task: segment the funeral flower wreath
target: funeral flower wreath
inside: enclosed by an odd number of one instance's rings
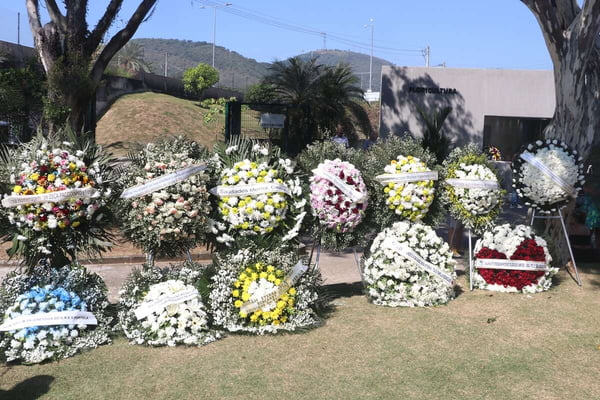
[[[476,243],[474,249],[474,259],[475,271],[473,281],[473,286],[482,289],[505,292],[514,292],[533,293],[548,290],[552,283],[552,277],[558,272],[558,268],[552,268],[550,264],[552,260],[546,241],[534,233],[530,226],[522,225],[512,226],[507,224],[495,227],[492,231],[486,232]]]
[[[269,146],[243,138],[236,138],[227,143],[219,144],[214,148],[218,159],[214,174],[217,178],[214,186],[210,191],[215,201],[210,224],[213,242],[216,247],[242,247],[246,244],[257,243],[268,246],[273,246],[296,239],[306,214],[301,181],[294,162],[282,156],[279,148]]]
[[[306,265],[292,252],[254,248],[247,248],[236,253],[217,256],[215,265],[217,272],[212,279],[210,298],[211,310],[215,325],[220,326],[231,332],[245,332],[257,334],[277,333],[283,331],[298,331],[322,325],[322,317],[320,313],[324,306],[325,301],[319,291],[321,280],[319,271]]]
[[[207,228],[207,221],[210,210],[209,194],[206,186],[209,180],[208,176],[204,171],[208,152],[197,143],[181,136],[166,139],[157,143],[149,143],[137,154],[132,157],[130,166],[124,171],[121,183],[124,189],[117,210],[122,230],[125,236],[146,253],[156,256],[177,256],[205,241]]]
[[[297,158],[298,164],[309,179],[308,191],[311,209],[310,221],[305,222],[307,234],[317,239],[324,248],[338,250],[356,246],[364,246],[368,242],[370,230],[364,222],[369,202],[366,185],[361,172],[358,167],[362,154],[351,148],[346,148],[330,141],[310,144]]]
[[[455,219],[461,222],[467,227],[478,233],[491,228],[502,209],[504,192],[500,186],[498,174],[488,162],[485,155],[481,153],[475,145],[470,145],[454,149],[443,163],[443,182],[442,199]]]
[[[350,163],[337,159],[323,161],[313,172],[310,182],[310,201],[313,212],[318,218],[321,225],[338,233],[344,233],[352,230],[361,222],[368,204],[368,198],[365,185],[360,172]]]
[[[180,265],[162,268],[146,264],[140,269],[133,270],[121,288],[119,304],[119,322],[123,331],[132,344],[140,344],[152,346],[175,346],[180,344],[198,346],[210,343],[222,337],[221,333],[211,328],[211,319],[201,293],[207,278],[206,267],[188,261]]]
[[[383,141],[379,142],[372,146],[365,157],[360,168],[367,182],[370,203],[367,212],[366,220],[368,225],[374,227],[376,231],[380,231],[397,221],[409,221],[414,222],[421,221],[426,224],[434,225],[442,219],[443,212],[439,194],[438,168],[435,156],[429,151],[423,148],[420,142],[409,137],[393,137]]]
[[[546,139],[527,145],[520,155],[513,162],[513,186],[519,196],[523,198],[525,205],[532,207],[543,213],[549,213],[556,212],[576,198],[578,193],[585,182],[582,160],[577,151],[569,148],[567,144],[557,139]]]
[[[70,357],[82,351],[92,349],[104,344],[110,343],[110,324],[112,319],[107,312],[108,301],[106,285],[100,276],[90,272],[80,265],[74,264],[55,269],[44,262],[32,268],[31,273],[10,272],[5,278],[0,289],[0,358],[7,362],[20,362],[28,364],[39,363],[46,360],[57,360]]]
[[[374,304],[388,306],[400,306],[419,307],[445,304],[454,297],[453,283],[456,276],[454,269],[455,265],[449,247],[435,232],[431,227],[418,223],[402,222],[395,223],[390,227],[385,229],[376,236],[368,252],[363,259],[363,279],[367,295]]]
[[[0,168],[7,168],[3,175],[8,175],[11,193],[6,193],[2,201],[2,213],[6,215],[10,227],[3,235],[5,239],[12,240],[13,245],[9,252],[11,256],[23,256],[27,265],[34,265],[42,258],[65,260],[74,259],[77,252],[86,251],[95,255],[109,246],[110,236],[106,231],[109,221],[109,206],[113,198],[110,186],[113,175],[108,163],[108,155],[99,147],[88,142],[49,140],[39,134],[28,143],[10,152],[8,162]]]

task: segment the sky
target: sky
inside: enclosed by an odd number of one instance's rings
[[[370,0],[232,0],[228,3],[210,0],[160,0],[151,19],[141,25],[134,38],[169,38],[213,42],[214,7],[216,7],[216,44],[260,61],[269,62],[324,48],[356,51],[371,54],[371,23],[373,34],[373,54],[399,66],[424,66],[423,50],[429,45],[431,67],[443,64],[450,68],[552,69],[552,65],[538,24],[532,13],[518,0]],[[24,0],[0,0],[0,40],[17,42],[17,12],[21,13],[21,44],[33,45]],[[89,0],[88,24],[93,27],[101,16],[109,0]],[[139,2],[135,0],[125,0],[119,19],[111,29],[112,35],[124,25]]]

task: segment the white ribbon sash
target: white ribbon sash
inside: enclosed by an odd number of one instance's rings
[[[199,297],[199,292],[195,289],[190,289],[171,294],[166,294],[161,296],[157,299],[152,301],[142,303],[139,307],[134,310],[134,314],[138,320],[143,319],[155,312],[160,312],[168,306],[175,304],[179,304]]]
[[[65,325],[97,325],[97,321],[94,315],[90,312],[78,311],[60,311],[56,312],[40,313],[25,315],[21,315],[13,319],[6,320],[0,327],[0,331],[8,331],[17,330],[29,327],[42,326]]]
[[[279,183],[258,183],[256,184],[241,184],[229,186],[220,185],[209,190],[211,194],[221,197],[238,196],[249,196],[267,193],[284,193],[291,196],[291,191],[286,185]]]
[[[240,312],[251,313],[268,305],[277,302],[281,296],[291,288],[304,273],[308,270],[308,266],[304,265],[300,260],[294,267],[290,274],[284,278],[279,286],[257,299],[245,302],[240,309]]]
[[[475,259],[474,265],[476,268],[499,269],[513,270],[536,271],[548,271],[549,269],[545,262],[535,261],[520,260],[498,259]]]
[[[447,285],[452,286],[453,282],[453,279],[451,275],[441,270],[436,266],[427,261],[414,251],[408,247],[402,244],[395,241],[387,240],[389,241],[383,242],[390,248],[398,253],[402,256],[411,260],[415,262],[417,266],[429,273],[434,275],[443,280]]]
[[[332,183],[335,186],[354,202],[356,203],[364,201],[366,194],[358,191],[353,186],[346,183],[339,177],[329,172],[319,168],[312,170],[313,174],[317,176],[325,179]]]
[[[567,182],[561,177],[555,173],[542,162],[538,159],[531,153],[525,151],[519,156],[524,160],[536,168],[551,179],[553,181],[565,192],[571,197],[575,198],[577,194],[577,190],[573,186]]]
[[[87,199],[99,197],[99,194],[97,190],[91,187],[87,187],[85,188],[76,188],[41,194],[31,195],[13,195],[5,197],[2,201],[2,205],[7,208],[14,207],[25,204],[36,204],[49,202],[56,203],[63,202],[67,200],[75,198],[78,199]]]
[[[385,185],[389,183],[403,183],[421,181],[434,180],[438,180],[438,171],[427,171],[425,172],[414,172],[394,174],[384,174],[376,176],[375,179],[382,184]]]
[[[206,165],[200,165],[183,168],[172,173],[155,178],[149,180],[143,184],[130,187],[123,191],[120,197],[126,199],[140,197],[173,185],[183,181],[189,177],[198,173],[206,169]]]
[[[497,190],[499,186],[497,181],[485,180],[460,179],[446,179],[446,183],[456,188],[474,189],[478,189]]]

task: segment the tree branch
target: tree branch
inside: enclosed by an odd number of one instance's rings
[[[66,14],[67,26],[71,40],[76,38],[77,43],[81,43],[82,47],[88,33],[86,17],[88,0],[64,0],[67,10]]]
[[[42,30],[41,20],[39,14],[39,4],[38,0],[26,0],[26,5],[28,13],[28,16],[30,27],[34,36],[39,35]]]
[[[587,59],[594,50],[594,48],[600,39],[600,0],[586,0],[583,6],[583,8],[579,16],[578,25],[578,46],[580,51],[585,55],[584,61],[587,61]]]
[[[94,29],[91,33],[86,43],[86,49],[89,54],[93,53],[96,50],[114,19],[117,14],[122,6],[123,0],[111,0],[104,14]]]
[[[564,42],[575,19],[580,12],[580,8],[577,3],[577,0],[521,0],[521,2],[527,6],[537,19],[544,37],[545,41],[554,65],[559,65],[561,58],[560,56],[564,49]]]
[[[63,16],[55,0],[45,0],[47,10],[49,15],[51,19],[62,31],[66,31],[67,27],[67,22],[65,16]]]
[[[90,78],[96,83],[100,81],[103,72],[110,61],[117,51],[125,45],[131,38],[137,29],[156,4],[157,0],[143,0],[134,13],[124,28],[114,35],[102,51],[95,62],[90,74]]]
[[[48,72],[51,65],[51,63],[44,51],[44,46],[41,44],[46,40],[39,13],[39,0],[26,0],[26,5],[28,14],[28,18],[31,31],[33,36],[35,47],[37,51],[45,71]]]

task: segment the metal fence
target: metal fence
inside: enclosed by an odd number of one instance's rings
[[[288,140],[289,124],[289,105],[285,104],[267,104],[232,102],[227,102],[225,110],[225,136],[226,140],[234,136],[241,136],[252,139],[269,142],[280,147],[286,152],[293,151]]]

